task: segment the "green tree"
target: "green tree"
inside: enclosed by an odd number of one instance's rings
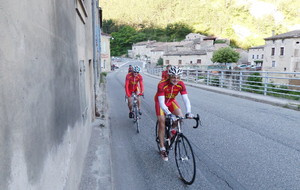
[[[182,23],[176,23],[174,24],[168,24],[166,28],[166,35],[169,36],[171,41],[180,41],[184,39],[186,35],[193,32],[193,29],[186,24]]]
[[[117,24],[114,20],[110,19],[108,20],[103,20],[102,26],[102,30],[104,33],[111,34],[113,32],[117,32],[120,28],[121,26]]]
[[[160,57],[157,62],[157,66],[162,66],[163,64],[163,59]]]
[[[111,34],[112,38],[111,43],[111,52],[112,56],[120,56],[126,54],[127,54],[127,50],[131,49],[133,43],[135,43],[139,38],[135,38],[138,36],[136,31],[133,27],[127,26],[123,26],[118,32],[114,32]]]
[[[235,51],[235,50],[230,47],[224,47],[226,48],[221,48],[213,53],[212,62],[223,63],[236,63],[240,57],[239,53]]]

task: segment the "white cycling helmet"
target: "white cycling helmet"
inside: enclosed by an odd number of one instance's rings
[[[183,72],[182,69],[176,66],[171,66],[168,71],[168,75],[178,76],[182,75]]]
[[[137,65],[133,67],[133,72],[137,72],[138,74],[141,70],[141,68]]]

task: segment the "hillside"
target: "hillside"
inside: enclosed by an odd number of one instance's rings
[[[224,38],[229,38],[235,41],[241,47],[246,48],[250,46],[262,45],[264,42],[263,38],[268,37],[272,35],[272,29],[277,34],[300,28],[300,5],[299,0],[264,0],[260,1],[256,0],[138,0],[104,0],[99,2],[103,12],[103,18],[107,20],[111,19],[120,24],[124,24],[132,26],[137,29],[152,27],[162,28],[171,23],[183,23],[192,27],[196,32],[208,35],[212,35]]]

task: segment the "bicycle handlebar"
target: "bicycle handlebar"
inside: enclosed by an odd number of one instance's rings
[[[196,125],[192,127],[194,128],[198,128],[200,122],[200,126],[201,125],[201,121],[199,115],[200,114],[195,114],[197,115],[192,118],[193,119],[196,121]],[[190,119],[190,118],[178,116],[173,114],[168,114],[170,115],[166,115],[166,118],[170,118],[170,120],[173,116],[174,118],[175,116],[176,120],[183,119]]]

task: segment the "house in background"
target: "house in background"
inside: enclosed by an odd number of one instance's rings
[[[187,66],[200,65],[204,63],[208,63],[212,64],[210,60],[207,59],[207,52],[203,50],[199,50],[195,51],[182,51],[176,52],[178,51],[168,52],[163,55],[164,65],[174,65]]]
[[[136,59],[140,59],[143,60],[147,59],[150,53],[150,49],[148,48],[147,47],[147,46],[152,44],[156,42],[155,40],[153,41],[149,41],[149,40],[147,41],[139,42],[132,45],[132,50],[131,52],[132,58]]]
[[[101,35],[101,71],[108,72],[106,71],[111,71],[111,63],[110,46],[110,40],[111,36],[108,34],[102,32]]]
[[[251,63],[249,64],[257,67],[262,67],[263,63],[264,55],[264,47],[266,46],[262,45],[264,46],[258,46],[252,47],[248,49],[248,63]]]
[[[300,30],[296,30],[277,35],[274,35],[270,37],[264,39],[265,41],[264,51],[263,68],[264,71],[288,72],[300,72]]]
[[[229,47],[230,41],[226,39],[219,39],[216,37],[210,37],[199,34],[193,33],[189,33],[185,39],[179,42],[166,42],[146,41],[133,44],[132,49],[128,51],[132,57],[138,59],[145,61],[155,67],[159,58],[164,58],[164,65],[168,64],[177,65],[188,66],[195,65],[199,66],[212,64],[211,60],[213,52],[223,47]]]

